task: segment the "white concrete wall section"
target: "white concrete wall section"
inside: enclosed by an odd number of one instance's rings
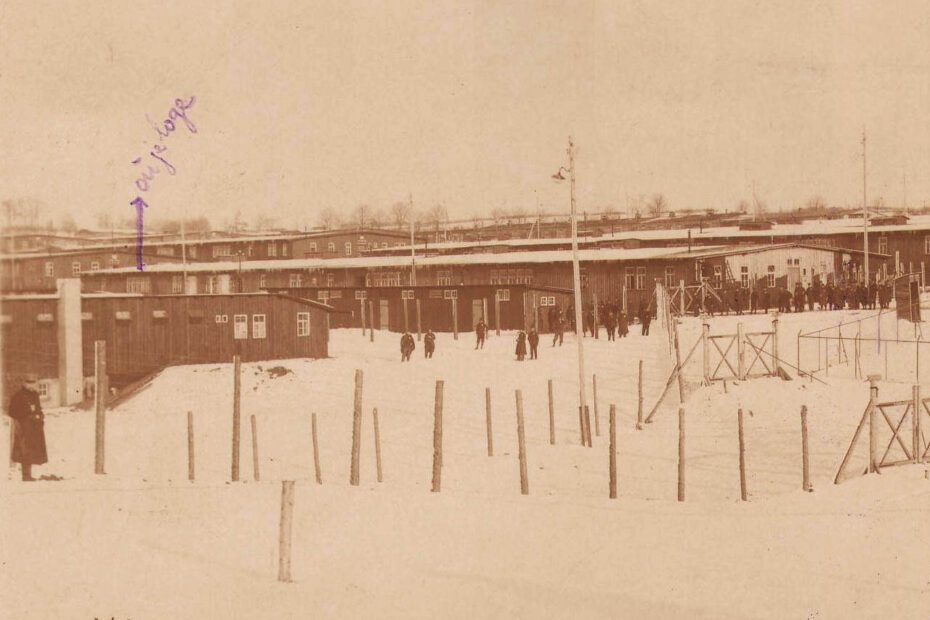
[[[80,279],[76,278],[58,279],[58,312],[57,321],[59,354],[58,359],[58,389],[60,404],[69,405],[81,402],[83,398],[83,372],[81,306],[81,292]]]
[[[738,281],[743,267],[747,267],[751,278],[761,278],[772,272],[776,279],[789,275],[789,268],[797,269],[796,273],[805,287],[811,285],[815,275],[819,275],[822,282],[826,281],[828,275],[835,275],[835,252],[813,248],[789,247],[729,256],[725,258],[732,277]],[[769,266],[774,267],[774,271],[769,271]],[[844,261],[848,260],[848,256],[844,256]]]

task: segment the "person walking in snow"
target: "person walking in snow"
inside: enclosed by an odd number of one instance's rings
[[[557,341],[561,348],[564,337],[564,323],[560,312],[557,312],[555,318],[551,323],[553,331],[553,336],[552,347],[556,346]]]
[[[521,330],[518,334],[517,338],[516,349],[515,351],[518,361],[523,361],[526,355],[526,333]]]
[[[431,359],[435,350],[435,346],[436,336],[434,332],[429,328],[424,336],[424,355],[426,359]]]
[[[411,333],[405,332],[402,336],[400,342],[400,347],[402,355],[402,361],[410,361],[410,357],[415,347],[415,343]]]
[[[12,442],[10,460],[21,464],[23,481],[33,481],[32,466],[44,464],[48,462],[46,443],[44,432],[44,414],[42,410],[38,393],[38,377],[34,374],[26,374],[21,387],[11,398],[8,411],[11,422]]]
[[[487,325],[482,317],[477,324],[475,328],[476,334],[476,344],[475,349],[483,348],[485,341],[487,330]]]
[[[538,359],[538,353],[539,335],[535,327],[531,328],[527,338],[528,342],[530,346],[530,359]]]

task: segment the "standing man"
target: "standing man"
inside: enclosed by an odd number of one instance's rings
[[[518,361],[523,361],[526,355],[526,334],[524,331],[520,330],[517,337],[517,341],[516,346],[515,353],[517,357]]]
[[[641,308],[640,321],[641,319],[642,328],[641,335],[649,335],[649,329],[651,321],[651,313],[648,306],[642,306]]]
[[[538,359],[538,353],[539,335],[534,325],[530,330],[528,336],[528,340],[530,347],[530,359]]]
[[[47,452],[44,431],[44,416],[38,394],[38,376],[31,373],[25,376],[21,388],[11,397],[8,413],[11,419],[12,442],[11,451],[11,461],[21,463],[23,481],[33,481],[32,472],[32,465],[39,465],[47,463]]]
[[[426,359],[431,359],[435,350],[435,345],[436,337],[434,332],[429,328],[424,336],[424,354]]]
[[[477,324],[475,328],[476,332],[476,336],[477,340],[475,349],[483,348],[485,341],[487,330],[487,326],[485,322],[483,316]]]
[[[613,310],[609,310],[606,317],[605,324],[607,335],[608,341],[612,341],[615,340],[616,324],[616,319]]]
[[[411,333],[405,332],[402,336],[400,342],[400,347],[402,355],[402,361],[410,361],[410,357],[415,347],[415,343]]]
[[[555,318],[551,323],[553,331],[553,339],[552,346],[555,347],[557,341],[561,348],[563,342],[564,332],[564,325],[562,316],[560,311],[556,313]]]

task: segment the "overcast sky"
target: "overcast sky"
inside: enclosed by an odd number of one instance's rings
[[[718,2],[483,1],[263,2],[5,2],[0,5],[0,199],[30,197],[47,204],[53,218],[70,211],[80,223],[92,223],[96,211],[131,216],[130,200],[142,195],[152,216],[207,215],[218,224],[238,211],[249,220],[262,210],[291,225],[314,224],[322,207],[349,211],[362,202],[382,209],[412,193],[416,207],[444,204],[453,218],[488,213],[494,208],[560,211],[568,209],[568,188],[549,179],[564,162],[568,134],[576,140],[579,207],[591,211],[610,205],[622,210],[639,197],[662,191],[672,207],[732,208],[748,197],[754,180],[758,197],[777,209],[798,206],[817,193],[833,204],[862,204],[861,132],[868,131],[869,197],[901,204],[906,174],[908,203],[921,204],[930,197],[930,4],[924,0],[871,2],[840,1]],[[197,99],[187,112],[198,133],[179,128],[161,142],[146,118],[162,122],[178,97]],[[137,191],[135,158],[148,156],[156,142],[177,173],[157,175],[145,193]]]

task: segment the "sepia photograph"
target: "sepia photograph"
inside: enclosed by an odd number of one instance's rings
[[[0,619],[592,618],[776,620],[930,619],[930,336],[921,332],[930,299],[930,4],[920,0],[822,0],[667,2],[640,0],[303,0],[164,2],[3,0],[0,11],[0,463]]]

